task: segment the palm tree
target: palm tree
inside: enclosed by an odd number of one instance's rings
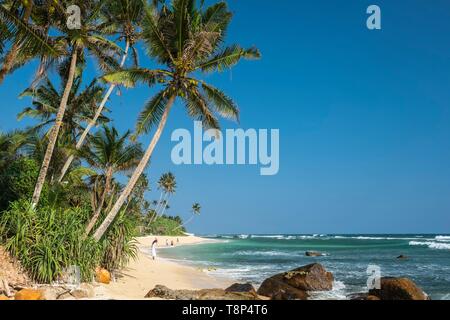
[[[89,165],[94,168],[100,170],[104,181],[105,181],[102,195],[95,211],[86,228],[86,235],[88,235],[97,221],[101,213],[108,195],[111,190],[111,182],[115,174],[121,172],[125,172],[136,167],[143,152],[139,144],[127,144],[131,132],[126,132],[124,135],[120,136],[115,128],[111,128],[103,126],[102,130],[94,135],[90,140],[89,147],[85,146],[80,152],[81,157],[86,160]]]
[[[135,45],[137,34],[136,29],[141,20],[143,5],[142,0],[116,0],[107,2],[102,11],[103,18],[104,22],[99,27],[102,33],[107,34],[117,34],[119,37],[119,41],[125,40],[125,47],[119,67],[122,68],[126,61],[131,48],[134,58],[135,63],[137,66],[137,52]],[[96,124],[101,116],[105,106],[109,98],[117,85],[111,83],[96,111],[93,117],[88,122],[88,124],[76,144],[76,149],[79,150],[84,144],[89,133]],[[67,160],[60,174],[59,180],[61,183],[74,158],[72,154]]]
[[[160,209],[162,211],[158,214],[160,215],[164,215],[165,210],[168,209],[168,198],[176,192],[176,186],[177,188],[175,176],[170,172],[165,174],[162,177],[163,181],[162,182],[162,187],[164,191],[165,195],[163,202],[163,204]]]
[[[55,26],[62,35],[55,36],[56,42],[64,45],[70,53],[68,72],[67,77],[64,83],[64,90],[52,130],[49,136],[49,141],[32,199],[33,207],[38,204],[43,186],[46,178],[48,169],[63,120],[69,97],[76,73],[77,61],[84,59],[86,54],[89,53],[94,56],[97,60],[99,67],[106,70],[112,70],[116,68],[117,64],[114,58],[120,48],[111,41],[102,36],[97,30],[99,11],[102,5],[102,1],[83,1],[79,0],[74,3],[81,8],[83,24],[80,29],[69,30],[66,24],[65,11],[55,21]],[[71,1],[63,0],[63,4],[75,4]]]
[[[62,53],[52,40],[48,38],[47,33],[49,29],[47,24],[43,23],[43,19],[38,22],[41,24],[33,24],[33,15],[39,11],[44,12],[43,7],[48,8],[48,6],[54,5],[54,1],[42,1],[24,0],[20,1],[6,0],[0,0],[0,54],[4,52],[5,43],[11,42],[11,46],[9,50],[2,59],[2,64],[0,70],[0,84],[4,81],[5,77],[15,68],[24,64],[35,57],[40,57],[41,61],[39,68],[42,72],[43,65],[45,65]]]
[[[163,86],[162,90],[158,93],[147,103],[139,117],[137,124],[137,134],[147,133],[153,125],[158,125],[155,133],[140,163],[116,203],[94,235],[97,240],[101,238],[118,213],[128,196],[132,191],[139,177],[144,171],[160,138],[167,121],[171,109],[177,97],[182,99],[190,116],[202,121],[205,126],[215,129],[219,129],[217,115],[232,119],[238,120],[238,109],[234,102],[220,90],[195,77],[199,71],[207,72],[220,71],[231,67],[236,64],[243,58],[257,58],[261,56],[256,48],[244,49],[237,45],[222,48],[225,32],[232,16],[224,1],[211,6],[204,10],[196,7],[196,0],[174,0],[170,6],[165,5],[158,11],[152,6],[146,4],[142,36],[150,55],[163,65],[165,69],[152,70],[141,68],[137,68],[113,73],[105,76],[106,81],[132,87],[137,81],[152,85],[158,82]]]
[[[171,194],[175,193],[176,187],[176,180],[174,175],[170,172],[163,174],[158,181],[158,189],[162,191],[161,192],[159,200],[155,209],[156,210],[158,216],[162,211],[163,207],[164,206],[162,205],[167,203],[167,197]]]
[[[27,134],[19,131],[12,131],[14,132],[4,133],[0,132],[0,171],[2,170],[18,156],[18,150],[23,147],[26,142],[27,142],[28,136]]]
[[[84,124],[86,120],[91,118],[95,111],[97,103],[102,99],[103,88],[94,80],[81,91],[82,73],[74,79],[74,83],[70,92],[68,102],[60,131],[60,137],[65,136],[69,146],[74,143],[84,129]],[[34,90],[30,88],[24,91],[20,97],[32,97],[32,106],[24,109],[18,116],[19,120],[28,117],[38,119],[38,123],[29,130],[36,131],[45,130],[45,135],[49,136],[51,129],[55,122],[55,117],[58,111],[58,107],[61,102],[64,88],[57,90],[48,77],[44,83]],[[99,122],[105,123],[110,120],[106,117],[102,117]]]
[[[191,213],[192,213],[191,217],[184,223],[179,226],[172,231],[174,231],[176,230],[184,227],[192,221],[195,217],[200,215],[201,209],[201,207],[199,203],[194,203],[192,207]]]

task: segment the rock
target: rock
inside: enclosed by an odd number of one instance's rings
[[[0,295],[0,301],[10,300],[8,297],[4,295]]]
[[[236,292],[227,292],[222,289],[214,289],[192,290],[172,290],[162,285],[158,285],[148,293],[144,298],[157,298],[173,300],[260,300],[256,293]]]
[[[414,282],[407,278],[401,278],[385,277],[381,279],[381,289],[375,289],[369,290],[369,295],[375,296],[382,300],[429,300],[428,296],[417,286]]]
[[[310,264],[285,273],[278,274],[267,279],[263,282],[257,292],[260,295],[269,297],[273,299],[282,300],[305,300],[309,297],[307,291],[328,291],[332,289],[334,277],[333,277],[332,273],[326,271],[326,270],[321,264]]]
[[[27,289],[23,289],[15,293],[15,300],[43,300],[43,295],[41,291],[39,290]]]
[[[408,259],[408,257],[404,255],[401,255],[396,258],[398,259],[404,260]]]
[[[70,293],[74,298],[78,299],[93,298],[95,295],[95,291],[93,287],[91,285],[83,283],[77,288],[71,291]]]
[[[334,278],[332,273],[326,271],[326,270],[322,265],[315,263],[288,272],[283,275],[284,281],[288,284],[297,289],[307,291],[327,291],[332,290],[333,282]]]
[[[97,268],[96,271],[96,280],[98,283],[109,284],[111,281],[111,275],[109,271],[105,269],[99,268]]]
[[[274,300],[306,300],[309,296],[306,291],[297,289],[284,282],[283,274],[279,274],[265,280],[258,289],[257,294],[268,297]]]
[[[250,293],[248,292],[255,293],[257,292],[251,283],[239,284],[241,283],[236,283],[224,290],[227,292],[245,292]]]
[[[355,293],[357,294],[352,294],[347,297],[350,300],[357,301],[355,300],[362,301],[371,301],[382,300],[376,296],[370,295],[367,293]]]
[[[311,251],[307,251],[306,253],[305,251],[305,255],[309,257],[318,257],[325,256],[325,254],[318,252]]]

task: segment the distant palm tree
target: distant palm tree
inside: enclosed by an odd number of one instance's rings
[[[105,5],[102,9],[102,18],[103,22],[98,26],[99,30],[104,34],[119,35],[118,41],[125,40],[125,47],[119,67],[121,68],[125,65],[130,49],[132,50],[135,65],[137,65],[137,51],[135,47],[136,40],[138,36],[136,28],[138,27],[141,21],[143,9],[143,4],[142,0],[117,0],[113,1],[107,1]],[[89,133],[96,124],[101,116],[107,102],[116,86],[115,84],[111,84],[105,94],[101,102],[92,117],[87,122],[88,124],[76,144],[76,150],[80,149],[84,144]],[[67,160],[60,174],[59,181],[62,181],[74,158],[72,154]]]
[[[160,209],[159,215],[163,215],[165,211],[168,207],[168,201],[169,197],[175,193],[177,188],[176,179],[174,175],[170,172],[168,172],[161,177],[162,181],[162,188],[165,195],[161,204]]]
[[[88,235],[97,221],[101,213],[108,195],[111,189],[111,182],[115,174],[119,172],[125,172],[131,170],[136,167],[143,152],[139,144],[127,144],[131,132],[126,132],[124,135],[120,136],[115,128],[111,128],[103,126],[102,130],[97,133],[91,138],[89,147],[85,146],[80,152],[80,156],[91,166],[101,171],[102,180],[104,180],[104,186],[102,195],[96,209],[93,214],[91,219],[86,228],[86,235]]]
[[[192,213],[191,217],[184,223],[179,226],[178,227],[174,229],[174,231],[176,230],[184,227],[191,222],[195,217],[200,215],[201,211],[201,207],[199,203],[194,203],[192,207],[191,213]]]
[[[142,37],[147,47],[147,51],[151,57],[156,59],[165,69],[154,70],[138,68],[117,72],[105,76],[106,81],[131,87],[140,82],[152,86],[159,82],[164,88],[149,101],[140,115],[137,124],[137,134],[148,133],[153,126],[157,125],[156,131],[140,163],[112,209],[102,224],[95,233],[95,237],[98,241],[108,228],[132,191],[139,177],[144,171],[160,138],[167,121],[171,109],[177,97],[182,99],[191,117],[201,120],[206,127],[219,129],[217,115],[232,119],[238,120],[238,109],[235,103],[220,90],[197,78],[200,72],[221,71],[234,65],[244,58],[260,58],[260,53],[256,48],[244,49],[237,45],[222,48],[227,28],[232,16],[224,1],[203,9],[203,5],[197,9],[197,2],[193,0],[173,0],[170,6],[164,5],[159,11],[150,5],[146,5],[145,12]]]
[[[96,58],[99,67],[106,70],[112,70],[116,69],[118,64],[114,58],[120,49],[116,44],[105,37],[97,30],[100,10],[102,2],[92,1],[85,1],[77,0],[75,1],[63,0],[60,5],[78,5],[81,9],[83,23],[80,29],[76,29],[72,30],[67,27],[67,23],[66,13],[57,11],[57,16],[52,27],[58,31],[55,40],[60,45],[66,47],[67,52],[70,52],[70,57],[67,58],[68,69],[67,76],[64,83],[64,90],[52,130],[49,136],[49,141],[32,199],[33,206],[37,206],[46,178],[48,169],[63,120],[72,87],[76,74],[77,62],[84,59],[88,53]]]

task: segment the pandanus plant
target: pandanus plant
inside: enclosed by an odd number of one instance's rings
[[[159,84],[162,88],[146,104],[137,121],[136,135],[147,133],[156,125],[156,130],[141,161],[110,212],[93,235],[98,240],[102,237],[119,212],[147,165],[166,125],[169,114],[177,98],[181,100],[192,118],[201,120],[204,126],[214,129],[219,129],[218,116],[238,120],[239,111],[233,100],[217,88],[207,83],[200,77],[201,73],[222,71],[235,65],[243,58],[251,59],[260,58],[260,53],[256,48],[244,49],[238,45],[223,47],[226,31],[232,17],[225,2],[220,2],[206,8],[198,7],[196,0],[175,0],[169,5],[164,5],[158,10],[150,4],[145,4],[142,28],[142,36],[148,55],[161,65],[160,69],[133,68],[109,74],[104,77],[107,82],[133,87],[138,82],[152,86]]]

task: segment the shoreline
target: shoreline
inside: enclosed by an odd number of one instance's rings
[[[175,247],[190,245],[196,245],[216,241],[194,236],[177,237],[161,236],[136,237],[138,250],[136,259],[131,261],[127,267],[114,275],[116,279],[107,285],[100,285],[96,290],[96,299],[135,300],[140,300],[145,299],[145,295],[157,285],[162,285],[172,289],[179,289],[193,290],[219,288],[224,289],[234,282],[230,279],[220,278],[211,275],[197,268],[168,260],[159,256],[161,249],[170,249],[164,245],[167,238],[169,243],[174,242]],[[152,242],[156,237],[160,245],[157,260],[152,260],[148,253]]]

